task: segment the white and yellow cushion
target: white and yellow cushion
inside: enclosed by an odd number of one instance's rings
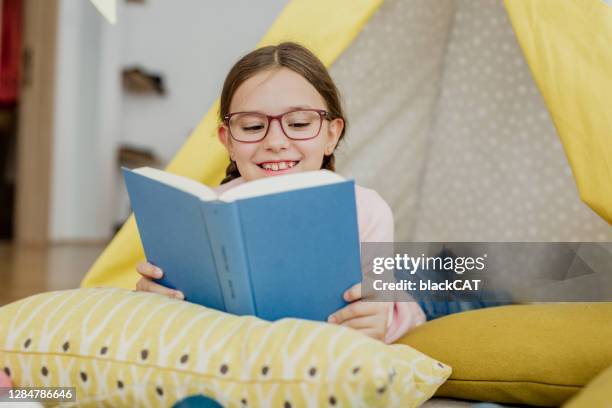
[[[0,308],[0,368],[8,372],[16,386],[76,386],[78,405],[143,406],[168,406],[187,396],[201,393],[213,398],[225,406],[358,406],[416,406],[429,398],[451,373],[449,367],[405,345],[386,345],[350,329],[328,324],[294,319],[285,319],[272,323],[248,316],[238,317],[185,302],[147,293],[133,292],[123,289],[82,289],[39,294]]]

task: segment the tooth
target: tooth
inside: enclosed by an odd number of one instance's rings
[[[278,165],[280,170],[283,170],[287,168],[288,166],[287,167],[287,162],[280,162]]]
[[[296,162],[290,162],[289,165],[290,168],[294,167],[296,164]]]
[[[279,166],[278,167],[278,163],[272,163],[271,167],[273,171],[277,171]]]

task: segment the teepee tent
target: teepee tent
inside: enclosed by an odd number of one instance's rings
[[[612,55],[608,46],[612,41],[612,8],[600,0],[509,0],[505,2],[485,0],[335,0],[291,0],[261,42],[260,46],[288,40],[304,43],[325,62],[343,94],[349,123],[347,141],[338,150],[338,171],[364,185],[376,189],[394,210],[397,241],[595,241],[612,239],[612,133],[612,127],[604,98],[612,95]],[[215,186],[221,179],[228,159],[215,134],[218,103],[214,104],[167,169]],[[134,267],[144,256],[132,216],[88,273],[82,285],[134,287],[137,277]]]
[[[600,215],[612,223],[612,119],[606,101],[612,95],[611,8],[600,1],[506,1],[468,0],[426,1],[385,1],[356,40],[330,69],[341,86],[352,125],[340,171],[380,191],[394,209],[397,241],[567,241],[610,240],[611,227],[580,201],[580,196]],[[520,45],[527,47],[527,61]]]

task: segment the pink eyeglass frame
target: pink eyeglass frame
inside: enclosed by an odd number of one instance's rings
[[[246,111],[229,113],[224,116],[224,123],[227,127],[231,138],[236,141],[242,143],[257,143],[265,139],[271,127],[272,120],[276,120],[278,121],[282,131],[287,138],[298,141],[315,139],[320,133],[322,127],[323,119],[331,120],[330,114],[328,111],[319,109],[294,109],[278,115],[268,115],[260,112]],[[288,135],[283,126],[281,119],[284,115],[298,111],[310,111],[319,113],[320,117],[320,121],[319,128],[314,136],[307,138],[293,138]],[[254,141],[245,141],[237,139],[233,136],[229,122],[232,116],[239,114],[254,114],[266,117],[268,122],[266,131],[263,137]]]

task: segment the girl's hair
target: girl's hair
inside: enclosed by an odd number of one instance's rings
[[[344,119],[344,127],[340,135],[338,143],[343,139],[347,127],[347,123],[342,109],[339,92],[324,65],[313,53],[306,48],[296,43],[290,42],[286,42],[273,46],[266,46],[253,51],[244,56],[232,67],[225,80],[220,99],[220,118],[222,122],[224,117],[228,113],[233,95],[242,83],[263,70],[285,67],[303,76],[316,89],[326,102],[331,120],[338,118]],[[226,175],[221,184],[225,183],[241,176],[235,162],[231,160],[226,170]],[[321,168],[335,171],[335,158],[333,153],[324,157]]]

